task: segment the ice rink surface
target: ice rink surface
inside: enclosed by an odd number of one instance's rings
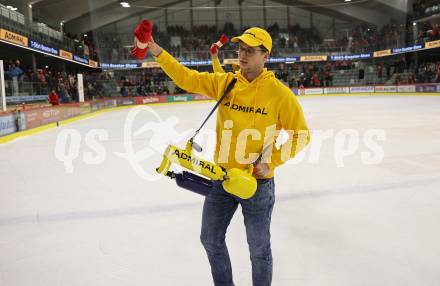
[[[160,147],[150,148],[155,131],[147,122],[175,122],[175,133],[184,138],[189,128],[197,128],[214,103],[195,103],[159,106],[133,113],[133,109],[116,110],[0,146],[0,286],[124,286],[133,285],[164,286],[203,286],[212,285],[208,260],[199,239],[203,197],[178,189],[174,182],[164,177],[154,181],[147,180],[161,161]],[[440,286],[440,97],[390,96],[383,97],[327,97],[300,99],[310,129],[331,134],[323,143],[319,155],[308,148],[302,160],[281,166],[276,173],[276,202],[272,219],[272,247],[274,259],[273,286]],[[236,286],[251,285],[251,270],[242,214],[239,208],[232,221],[227,237]],[[378,130],[387,136],[385,141],[374,140],[384,153],[383,161],[366,165],[361,158],[372,151],[364,143],[368,130]],[[358,149],[341,159],[335,152],[341,138],[355,140],[358,133]],[[85,137],[101,133],[99,157]],[[60,159],[60,150],[68,154],[77,154],[69,171]],[[70,141],[80,139],[79,150],[72,143],[64,148],[59,136],[63,132]],[[139,163],[119,155],[129,150],[132,145],[135,157],[143,159]],[[210,151],[213,146],[208,132],[199,142]],[[133,135],[143,126],[147,126],[144,133]],[[208,127],[213,129],[215,120],[211,119]],[[126,124],[131,115],[133,124]]]

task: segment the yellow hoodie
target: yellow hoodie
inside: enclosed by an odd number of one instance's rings
[[[200,72],[188,68],[182,65],[168,53],[164,50],[156,59],[166,74],[180,87],[189,92],[203,94],[217,100],[222,96],[226,88],[233,78],[237,78],[237,83],[230,93],[223,100],[217,111],[216,135],[217,141],[214,157],[215,163],[227,169],[236,168],[246,169],[250,163],[254,162],[263,151],[263,145],[265,150],[262,162],[269,163],[270,171],[266,178],[273,177],[275,168],[294,156],[308,144],[310,137],[307,125],[305,121],[302,109],[292,91],[277,79],[272,72],[265,69],[257,78],[250,82],[238,71],[234,73],[216,73]],[[284,147],[277,150],[274,146],[274,140],[278,136],[273,131],[282,129],[289,130],[289,139]],[[271,132],[267,132],[266,128],[272,126]],[[287,147],[287,151],[282,152]]]

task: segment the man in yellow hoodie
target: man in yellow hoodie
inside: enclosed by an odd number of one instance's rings
[[[253,197],[247,200],[240,199],[224,191],[220,183],[215,183],[215,188],[205,199],[202,218],[201,241],[207,253],[211,268],[214,284],[218,286],[234,286],[230,259],[225,241],[227,228],[239,204],[242,208],[252,266],[252,278],[254,286],[271,286],[273,265],[270,238],[270,228],[271,216],[274,204],[274,169],[293,157],[306,146],[310,139],[308,130],[301,107],[293,93],[270,72],[264,66],[272,49],[272,39],[268,32],[258,27],[247,29],[241,36],[232,38],[232,42],[238,43],[238,56],[241,69],[234,73],[214,73],[200,72],[186,68],[152,40],[147,44],[151,52],[167,75],[180,87],[189,92],[207,95],[216,100],[220,98],[228,85],[236,77],[237,83],[230,93],[223,100],[218,110],[216,127],[217,139],[214,161],[225,169],[236,168],[246,169],[250,164],[255,163],[254,174],[258,183],[257,191]],[[274,148],[277,132],[283,128],[289,135],[289,140],[279,149]],[[257,160],[262,153],[261,160]]]

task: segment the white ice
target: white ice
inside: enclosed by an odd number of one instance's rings
[[[272,220],[272,247],[274,259],[273,286],[440,286],[440,97],[390,96],[384,97],[325,97],[300,99],[311,130],[333,131],[334,135],[323,143],[319,160],[311,159],[310,147],[300,162],[279,167],[276,174],[276,202]],[[0,146],[0,286],[123,286],[127,285],[190,286],[212,285],[208,260],[199,240],[203,198],[178,188],[173,181],[164,177],[152,182],[140,177],[127,160],[114,153],[124,153],[124,126],[130,108],[103,114]],[[232,261],[235,283],[239,286],[251,285],[251,271],[242,215],[239,208],[228,230],[227,241]],[[177,117],[176,129],[180,133],[197,127],[214,103],[194,103],[152,107],[162,120]],[[67,173],[63,163],[55,157],[55,147],[58,134],[75,129],[81,137],[79,156],[72,162],[73,172]],[[338,167],[334,153],[336,135],[344,129],[354,129],[360,136],[360,146],[355,153],[344,158],[342,167]],[[375,141],[385,150],[382,163],[369,165],[362,163],[362,152],[369,152],[362,138],[369,129],[384,129],[386,141]],[[105,152],[102,163],[96,165],[88,164],[83,158],[85,152],[97,153],[84,141],[88,133],[96,128],[109,135],[108,140],[100,142]],[[154,154],[140,163],[141,171],[152,174],[162,158],[157,149]],[[133,137],[134,151],[139,151],[149,144],[153,133],[148,131]],[[151,112],[143,111],[134,120],[133,133],[148,122],[158,121]],[[201,136],[201,145],[213,147],[207,136]],[[208,125],[212,132],[214,119]]]

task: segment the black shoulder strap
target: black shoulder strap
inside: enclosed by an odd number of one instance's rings
[[[218,107],[226,96],[228,95],[235,85],[237,81],[237,78],[234,78],[228,85],[226,89],[223,94],[206,118],[199,128],[191,138],[190,141],[193,142],[193,140],[197,135]]]

